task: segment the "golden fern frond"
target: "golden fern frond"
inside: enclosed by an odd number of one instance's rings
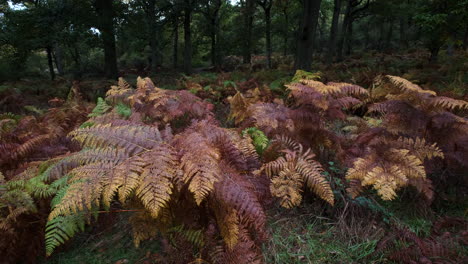
[[[88,164],[74,169],[69,173],[73,175],[70,184],[61,202],[54,207],[49,215],[49,221],[60,215],[66,216],[87,210],[91,210],[95,207],[99,207],[101,199],[101,194],[105,184],[105,180],[112,168],[117,164],[113,162],[95,162],[97,163]]]
[[[334,197],[333,192],[329,184],[324,175],[322,175],[323,169],[321,165],[316,161],[312,159],[316,156],[309,149],[297,159],[296,170],[303,176],[306,184],[310,190],[311,190],[321,198],[330,204],[334,206]]]
[[[387,80],[395,86],[404,92],[412,92],[424,94],[431,96],[435,96],[437,94],[433,91],[429,90],[425,90],[420,87],[417,85],[403,78],[397,76],[387,75],[385,76]]]
[[[176,174],[175,172],[177,165],[175,154],[169,146],[161,146],[142,155],[142,160],[148,164],[144,169],[141,175],[139,186],[136,190],[136,194],[146,208],[154,218],[158,217],[161,208],[164,208],[171,197],[173,185],[172,181]]]
[[[281,170],[277,176],[271,179],[270,190],[271,194],[276,197],[280,198],[280,205],[286,208],[291,208],[299,205],[302,199],[303,177],[293,169],[285,168]]]
[[[221,235],[228,249],[232,249],[236,245],[238,241],[239,229],[239,220],[236,209],[226,209],[226,207],[218,206],[215,211],[217,223],[220,230]]]
[[[342,88],[337,85],[327,85],[323,83],[318,81],[302,79],[300,82],[305,85],[311,88],[317,92],[324,95],[331,94],[340,93]],[[291,90],[290,86],[285,86],[287,87]]]
[[[63,156],[56,159],[54,159],[59,161],[54,161],[52,165],[48,166],[46,170],[41,174],[42,178],[46,181],[56,180],[67,173],[71,170],[79,166],[86,164],[94,163],[100,161],[111,161],[120,162],[128,158],[128,153],[120,149],[108,147],[102,147],[104,148],[89,149],[85,149],[72,155],[64,157]]]
[[[444,110],[452,111],[458,108],[459,109],[463,110],[464,109],[468,109],[468,102],[467,102],[463,100],[459,100],[448,97],[440,96],[439,96],[432,98],[429,102],[430,106],[434,108],[440,108]]]
[[[389,148],[383,157],[379,157],[377,153],[372,153],[362,158],[358,158],[354,163],[352,168],[349,169],[346,175],[346,179],[350,180],[353,184],[349,189],[350,195],[354,198],[362,191],[356,186],[358,182],[363,186],[372,186],[384,200],[393,200],[396,196],[396,191],[400,188],[410,184],[410,179],[425,179],[426,175],[424,167],[421,160],[416,155],[411,155],[409,150],[403,149]]]
[[[341,83],[329,82],[328,81],[327,86],[335,86],[340,88],[340,91],[335,94],[340,94],[350,96],[365,96],[369,95],[369,92],[367,90],[360,86],[352,84],[346,83]]]
[[[430,144],[426,142],[424,138],[415,137],[416,139],[404,137],[399,137],[397,141],[388,144],[392,144],[396,148],[402,148],[410,150],[412,154],[422,161],[426,159],[431,159],[437,157],[444,158],[444,154],[439,148],[436,143]]]
[[[240,123],[247,118],[248,115],[247,110],[250,104],[247,102],[243,95],[239,92],[238,92],[232,97],[228,98],[228,102],[230,103],[230,111],[229,118],[234,120],[236,125]]]
[[[134,91],[132,87],[121,77],[119,77],[117,86],[111,86],[111,90],[110,88],[106,93],[106,100],[107,100],[115,104],[119,102],[126,102],[128,101],[128,97],[133,94]]]
[[[305,153],[294,152],[286,150],[286,155],[264,165],[265,173],[272,179],[272,184],[270,187],[272,194],[282,199],[282,205],[288,208],[296,206],[300,203],[301,199],[298,199],[302,190],[304,181],[306,183],[307,187],[322,199],[333,205],[334,201],[334,195],[328,182],[322,174],[323,170],[320,164],[313,159],[315,155],[314,155],[309,148]]]
[[[71,137],[81,143],[82,147],[95,148],[112,146],[124,149],[129,153],[136,153],[150,149],[163,140],[157,127],[132,125],[122,126],[100,125],[96,125],[92,127],[77,129],[70,133]]]
[[[219,168],[220,156],[219,151],[215,148],[203,137],[198,133],[194,132],[187,135],[183,134],[179,135],[177,146],[184,151],[181,158],[181,167],[184,172],[183,179],[184,182],[189,184],[188,188],[194,195],[195,200],[198,206],[213,189],[214,183],[218,181],[221,176],[221,172]]]

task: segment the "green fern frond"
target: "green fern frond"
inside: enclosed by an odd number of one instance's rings
[[[63,244],[68,240],[73,237],[76,233],[80,231],[84,231],[85,223],[85,217],[81,214],[74,214],[76,215],[60,216],[55,218],[47,222],[46,226],[45,235],[45,241],[46,255],[49,256],[52,254],[55,248]]]
[[[122,103],[118,103],[120,104],[117,104],[115,110],[116,108],[117,113],[121,116],[125,118],[129,118],[131,116],[132,112],[131,108],[126,105]]]
[[[96,117],[101,115],[105,113],[111,109],[112,107],[107,104],[103,98],[99,97],[97,101],[97,103],[95,107],[92,111],[92,113],[87,116],[89,117]]]
[[[261,155],[265,149],[269,146],[270,142],[267,136],[259,129],[255,127],[249,127],[251,128],[247,128],[242,131],[242,135],[245,136],[247,135],[251,137],[256,150],[259,155]]]

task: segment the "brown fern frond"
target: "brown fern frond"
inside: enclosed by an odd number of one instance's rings
[[[239,91],[234,96],[227,99],[230,104],[230,111],[229,118],[234,120],[236,125],[240,123],[248,117],[248,115],[247,110],[250,104]]]
[[[249,115],[252,119],[254,125],[263,131],[268,135],[274,132],[289,131],[294,131],[294,123],[290,116],[289,117],[290,111],[286,106],[270,103],[258,103],[248,107]]]

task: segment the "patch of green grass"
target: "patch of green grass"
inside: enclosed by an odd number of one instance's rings
[[[342,231],[335,225],[317,217],[309,214],[305,215],[298,215],[294,214],[289,216],[278,219],[273,218],[269,226],[271,238],[264,247],[265,259],[266,263],[385,263],[385,260],[378,254],[373,254],[378,240],[376,237],[355,237],[351,239],[344,237]]]

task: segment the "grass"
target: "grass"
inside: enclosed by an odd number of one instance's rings
[[[265,263],[385,263],[385,260],[378,254],[373,254],[376,245],[380,237],[378,228],[366,236],[353,236],[344,232],[337,224],[328,219],[314,215],[309,212],[299,212],[302,210],[294,210],[295,212],[287,213],[282,209],[275,209],[279,212],[270,219],[269,227],[271,239],[264,245],[265,259]]]

